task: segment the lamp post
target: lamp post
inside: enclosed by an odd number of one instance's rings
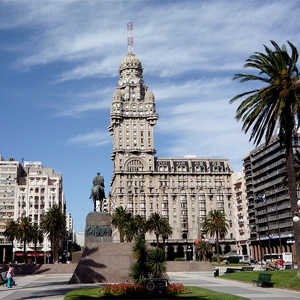
[[[291,251],[292,255],[292,267],[294,270],[294,260],[293,251],[292,247],[295,242],[294,238],[293,240],[293,235],[291,234],[289,234],[289,240],[288,238],[287,242],[290,246]]]
[[[260,228],[257,215],[257,207],[256,200],[254,197],[255,213],[256,229],[256,233],[258,229],[259,240],[260,256],[260,264],[262,268],[262,250],[261,241],[260,232]]]
[[[66,253],[66,257],[67,265],[69,261],[68,260],[68,243],[73,240],[67,240],[67,244],[66,251],[67,249]]]
[[[277,190],[275,186],[274,187],[275,194],[276,206],[277,216],[278,228],[278,232],[279,242],[281,257],[280,255],[280,260],[282,264],[283,267],[283,257],[282,250],[281,233],[280,227],[279,214],[278,209],[277,194]]]

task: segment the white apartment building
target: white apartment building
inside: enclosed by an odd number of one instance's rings
[[[21,175],[22,171],[22,167],[20,162],[16,161],[11,157],[7,162],[0,154],[0,263],[12,262],[12,243],[4,236],[4,232],[7,224],[15,219],[14,203],[15,201],[17,187],[17,183],[18,179]]]
[[[237,246],[237,254],[242,255],[251,255],[250,250],[250,242],[249,223],[248,212],[247,197],[245,183],[244,169],[242,169],[240,173],[234,173],[233,176],[234,179],[233,184],[234,196],[233,194],[234,204],[234,210],[233,208],[234,216],[234,223],[233,223],[235,231],[234,235],[236,240]]]
[[[63,182],[61,173],[55,173],[53,168],[49,168],[43,167],[42,163],[35,161],[30,162],[24,162],[23,173],[18,179],[18,183],[16,187],[16,194],[14,206],[14,221],[24,216],[31,217],[33,223],[40,225],[42,216],[55,204],[61,208],[63,213],[65,213],[65,206],[66,206],[63,189]],[[46,252],[48,256],[51,249],[50,241],[45,237],[43,243],[37,245],[39,261],[46,261]],[[15,260],[19,260],[24,255],[23,250],[23,245],[19,242],[15,242]],[[34,244],[30,242],[27,246],[27,255],[29,258],[34,255]]]

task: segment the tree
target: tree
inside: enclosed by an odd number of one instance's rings
[[[127,208],[122,208],[124,207],[120,206],[116,208],[112,216],[112,225],[119,231],[120,235],[120,242],[124,242],[124,240],[126,233],[126,228],[131,217],[131,213],[128,212]]]
[[[165,253],[165,242],[167,238],[173,234],[173,228],[171,227],[166,219],[164,219],[165,223],[166,223],[161,229],[161,233],[163,241],[163,245],[162,248]]]
[[[149,271],[152,275],[153,278],[159,278],[163,277],[163,274],[166,270],[166,262],[167,260],[165,252],[161,248],[158,248],[151,250],[148,256],[147,266],[149,267]]]
[[[10,221],[7,225],[4,232],[4,236],[8,238],[12,243],[12,250],[14,246],[13,243],[14,239],[17,238],[17,223],[14,221]]]
[[[204,232],[209,234],[213,237],[216,236],[217,261],[218,263],[220,262],[219,253],[219,238],[223,237],[228,231],[229,229],[229,225],[227,220],[226,220],[224,212],[223,212],[219,210],[213,210],[208,213],[208,214],[205,218],[205,219],[202,226]]]
[[[134,279],[135,283],[140,284],[142,284],[144,279],[148,278],[149,276],[149,269],[147,265],[148,252],[145,239],[141,238],[140,236],[136,236],[135,242],[133,248],[133,255],[134,257],[137,261],[130,267],[130,271],[129,276]]]
[[[163,218],[161,214],[157,213],[152,213],[147,221],[147,228],[150,232],[154,232],[156,236],[156,243],[157,249],[159,246],[159,236],[163,233],[165,229],[168,225],[168,222]]]
[[[274,41],[270,41],[275,49],[273,50],[264,45],[265,53],[256,52],[246,60],[245,68],[252,68],[260,73],[256,75],[239,73],[234,75],[233,80],[239,79],[241,83],[248,82],[259,82],[266,86],[245,92],[234,97],[229,103],[232,103],[239,99],[243,99],[237,109],[235,119],[243,121],[243,130],[247,133],[252,128],[250,138],[250,142],[252,138],[257,146],[264,136],[266,144],[268,144],[277,127],[279,128],[279,136],[282,147],[285,151],[286,155],[286,165],[291,206],[291,210],[293,215],[298,211],[297,200],[297,188],[294,168],[292,138],[299,128],[300,122],[300,91],[299,74],[297,65],[299,54],[296,47],[288,41],[288,44],[291,50],[291,55],[289,54],[285,45],[280,48]],[[300,262],[300,231],[299,224],[295,223],[293,224],[297,261]],[[298,270],[298,277],[300,277],[300,267]]]
[[[36,223],[32,227],[31,240],[34,244],[35,258],[35,264],[36,262],[37,247],[37,243],[42,243],[44,238],[44,236],[43,232]]]
[[[144,217],[140,215],[135,215],[133,220],[137,229],[137,232],[138,236],[143,237],[144,237],[145,234],[147,230],[147,223],[145,217]]]
[[[53,261],[58,261],[58,247],[59,239],[63,237],[65,235],[66,231],[66,218],[64,214],[62,212],[60,207],[56,205],[53,205],[46,214],[42,217],[40,225],[44,233],[48,234],[51,242],[51,249],[52,253]]]
[[[31,219],[30,217],[21,217],[18,222],[17,225],[17,238],[21,240],[22,243],[23,241],[23,249],[24,253],[25,263],[27,263],[27,262],[26,243],[31,241],[32,228]]]
[[[203,241],[198,241],[198,243],[196,245],[195,250],[198,254],[200,259],[202,259],[204,261],[206,260],[207,254],[211,252],[212,250],[212,245],[210,243]]]

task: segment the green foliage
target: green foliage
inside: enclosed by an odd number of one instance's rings
[[[219,238],[225,236],[229,229],[229,224],[228,220],[226,220],[225,214],[223,211],[217,210],[211,210],[205,218],[202,228],[204,232],[209,234],[213,237],[216,236],[216,240],[217,258],[217,262],[220,262],[219,253]]]
[[[230,263],[239,263],[239,257],[237,256],[229,256],[231,257],[227,257],[226,260]]]
[[[208,242],[203,241],[199,241],[196,245],[195,250],[198,254],[200,259],[202,258],[205,262],[207,254],[212,252],[212,245]]]
[[[165,252],[160,248],[156,248],[156,249],[151,250],[148,256],[147,266],[149,267],[149,272],[151,273],[153,278],[159,278],[163,277],[163,274],[166,270],[166,262],[167,260]]]
[[[271,277],[273,283],[275,283],[275,287],[287,288],[296,289],[300,290],[300,278],[297,277],[297,270],[282,270],[280,271],[268,271],[267,273],[273,274],[272,279]],[[238,272],[226,274],[221,276],[222,277],[226,278],[231,279],[248,282],[252,282],[253,280],[257,280],[260,272]]]
[[[152,213],[147,221],[147,228],[150,232],[154,232],[156,236],[157,245],[155,246],[159,247],[159,236],[162,235],[163,239],[163,243],[168,235],[172,235],[173,231],[172,227],[171,227],[166,219],[162,217],[163,216],[159,213]]]
[[[58,261],[58,245],[59,239],[65,236],[66,234],[66,218],[64,214],[62,212],[60,207],[56,205],[53,205],[46,214],[42,217],[40,225],[44,233],[49,234],[49,236],[51,243],[51,249],[53,253],[53,261]]]
[[[300,77],[297,65],[299,54],[297,49],[293,44],[288,41],[289,48],[291,53],[288,52],[286,45],[279,47],[276,42],[272,41],[273,50],[264,45],[265,53],[256,52],[247,59],[244,67],[256,71],[257,75],[249,74],[235,74],[233,80],[239,79],[241,83],[250,81],[254,84],[259,84],[258,88],[244,92],[234,97],[230,102],[231,103],[241,99],[242,100],[236,111],[236,119],[243,122],[242,128],[246,134],[251,129],[250,141],[252,139],[257,146],[264,137],[266,146],[278,128],[281,146],[285,150],[286,158],[286,167],[288,182],[287,181],[292,213],[298,212],[297,201],[298,199],[294,165],[292,140],[294,135],[298,130],[300,125]],[[298,226],[293,229],[296,231],[295,235],[296,255],[297,261],[300,261],[300,251],[299,246],[300,242]],[[298,274],[300,277],[300,268]]]
[[[173,260],[178,261],[184,261],[184,258],[182,257],[177,257]]]
[[[163,274],[166,270],[166,256],[164,252],[161,248],[157,248],[149,251],[146,246],[146,241],[139,236],[137,236],[133,248],[133,256],[137,259],[136,263],[131,266],[130,269],[129,276],[134,279],[136,284],[141,284],[145,278],[151,277],[154,278],[158,278],[163,277]]]

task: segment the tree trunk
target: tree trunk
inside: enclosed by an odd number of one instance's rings
[[[157,247],[158,249],[159,247],[159,234],[156,233]]]
[[[297,187],[295,177],[294,167],[293,150],[292,143],[292,139],[290,139],[289,146],[290,144],[289,149],[286,149],[286,165],[288,181],[288,186],[291,206],[292,218],[296,212],[300,211],[297,205],[298,198],[297,193]],[[296,257],[298,266],[300,266],[300,232],[299,223],[293,222],[294,237],[295,241],[296,251]],[[297,277],[300,277],[300,268],[298,268],[297,273]]]
[[[219,242],[218,235],[216,232],[216,240],[217,254],[217,263],[220,263],[219,250]]]
[[[26,240],[23,241],[24,245],[23,243],[24,257],[25,262],[27,265],[27,260],[26,245]]]
[[[34,243],[35,257],[35,265],[37,261],[36,262],[36,258],[37,254],[36,256],[37,252],[37,243]]]

